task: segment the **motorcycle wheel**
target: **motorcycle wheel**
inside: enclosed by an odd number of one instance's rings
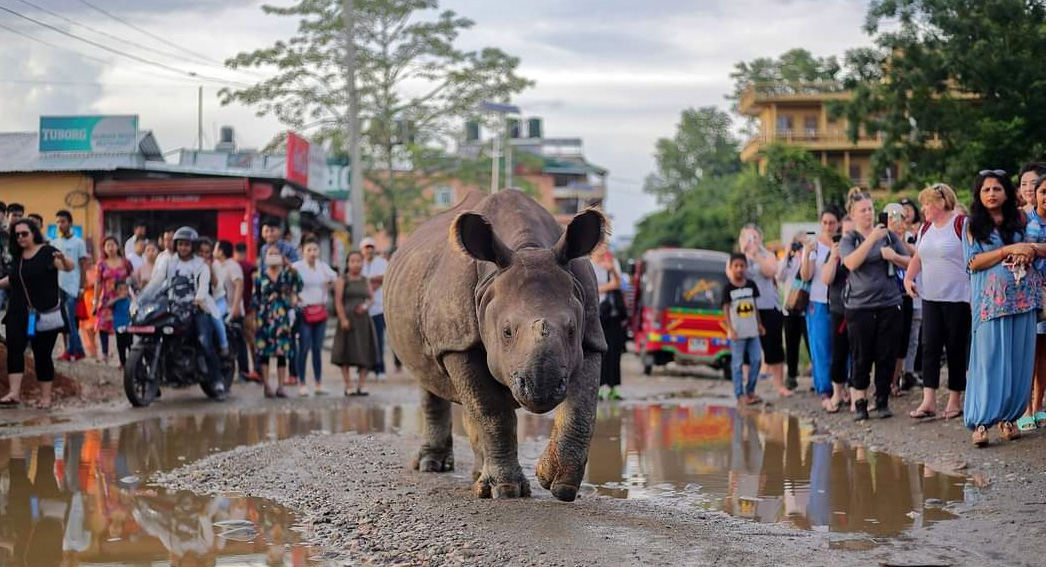
[[[124,387],[127,398],[134,407],[147,407],[156,399],[159,387],[156,381],[149,376],[149,369],[152,364],[153,351],[142,344],[131,346],[124,372]]]

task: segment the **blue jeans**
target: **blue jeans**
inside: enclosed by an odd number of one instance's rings
[[[78,299],[76,296],[63,291],[64,303],[64,307],[66,314],[67,324],[65,345],[66,347],[66,354],[72,356],[84,356],[85,352],[82,343],[78,330],[78,322],[76,316],[76,306]]]
[[[220,298],[216,303],[221,317],[212,317],[212,323],[218,338],[219,347],[223,350],[227,350],[229,347],[226,328],[222,319],[228,312],[225,298]]]
[[[738,399],[743,395],[755,393],[758,374],[762,360],[762,351],[759,337],[736,339],[731,340],[731,360],[732,378],[735,395]],[[746,353],[749,366],[747,382],[744,384],[743,367],[746,361]]]
[[[372,319],[375,328],[377,352],[377,361],[373,370],[375,374],[385,374],[384,355],[384,345],[385,331],[386,327],[384,313],[376,315],[372,315]]]
[[[326,320],[311,324],[303,321],[300,326],[299,345],[297,356],[298,380],[303,386],[306,382],[306,363],[310,350],[312,354],[312,365],[316,384],[321,384],[322,366],[322,351],[326,333],[327,321]]]
[[[194,317],[198,343],[203,352],[208,366],[208,370],[213,384],[224,387],[221,376],[221,367],[217,352],[214,348],[213,341],[214,328],[213,317],[207,312],[203,310],[197,310]]]

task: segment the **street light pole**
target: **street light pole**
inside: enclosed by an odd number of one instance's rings
[[[360,148],[359,102],[356,84],[356,74],[357,56],[354,35],[354,0],[343,0],[343,21],[346,46],[345,60],[347,93],[349,101],[348,122],[351,163],[351,176],[348,203],[351,209],[352,234],[351,235],[352,245],[357,246],[365,236],[363,171]]]
[[[492,142],[492,161],[491,184],[491,194],[497,193],[499,186],[499,163],[501,148],[501,134],[503,117],[499,115],[498,122],[498,126]]]
[[[498,119],[492,144],[491,190],[492,194],[497,192],[499,187],[499,160],[501,156],[501,148],[502,138],[506,133],[506,115],[520,115],[520,110],[518,106],[494,102],[484,101],[479,104],[478,111],[495,114]],[[509,140],[507,150],[507,158],[505,168],[506,172],[505,177],[507,182],[511,185],[511,145]]]

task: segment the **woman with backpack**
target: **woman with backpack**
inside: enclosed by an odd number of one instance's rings
[[[956,195],[948,185],[939,183],[921,191],[919,199],[926,222],[919,230],[916,253],[911,261],[903,283],[910,297],[921,297],[923,301],[923,347],[922,360],[923,402],[908,415],[915,419],[936,417],[936,393],[940,383],[942,349],[947,352],[949,398],[943,415],[947,420],[962,416],[962,395],[966,387],[967,359],[971,328],[971,298],[970,277],[967,273],[962,237],[965,217],[955,211]],[[916,277],[923,273],[921,286],[917,285]]]

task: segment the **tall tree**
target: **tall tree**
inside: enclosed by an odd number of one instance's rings
[[[473,113],[480,100],[505,101],[534,83],[517,74],[519,60],[494,47],[469,52],[454,45],[460,33],[475,23],[448,10],[439,12],[439,0],[355,0],[358,93],[364,144],[372,160],[382,163],[384,172],[371,171],[367,178],[377,186],[386,217],[383,224],[395,246],[398,235],[399,210],[416,206],[419,192],[407,190],[421,181],[412,171],[413,146],[447,145],[462,118]],[[265,14],[299,19],[297,34],[286,40],[278,40],[269,47],[243,52],[225,62],[230,68],[257,68],[275,72],[272,77],[246,89],[224,89],[220,94],[223,104],[239,102],[256,107],[259,115],[272,115],[294,130],[311,132],[313,140],[332,143],[336,149],[348,148],[344,128],[348,107],[341,0],[299,0],[289,7],[263,5]],[[414,177],[402,183],[394,177]]]
[[[899,160],[910,165],[901,181],[908,186],[943,180],[958,186],[966,185],[978,169],[1002,168],[1012,172],[1023,162],[1041,156],[1046,148],[1046,115],[1038,111],[1046,102],[1046,70],[1040,59],[1046,48],[1046,7],[1043,2],[1020,0],[874,0],[869,7],[865,30],[873,36],[876,48],[847,53],[847,86],[856,93],[852,100],[837,106],[850,123],[852,139],[862,131],[882,134],[886,145],[874,155],[877,170]]]
[[[838,80],[841,67],[837,58],[833,56],[825,57],[817,57],[806,49],[796,48],[785,52],[776,58],[762,57],[747,62],[743,61],[736,63],[730,77],[733,81],[733,90],[726,98],[733,102],[732,110],[738,113],[741,96],[749,86],[760,84],[809,83],[830,83]],[[745,117],[745,126],[747,130],[754,130],[756,122],[752,117]]]
[[[672,138],[662,138],[656,141],[655,157],[657,164],[657,172],[646,179],[644,186],[645,191],[655,196],[662,205],[670,205],[679,202],[683,195],[696,188],[701,180],[719,178],[739,172],[741,167],[737,138],[732,131],[732,120],[729,114],[715,107],[710,106],[697,109],[688,109],[683,112],[675,134]]]

